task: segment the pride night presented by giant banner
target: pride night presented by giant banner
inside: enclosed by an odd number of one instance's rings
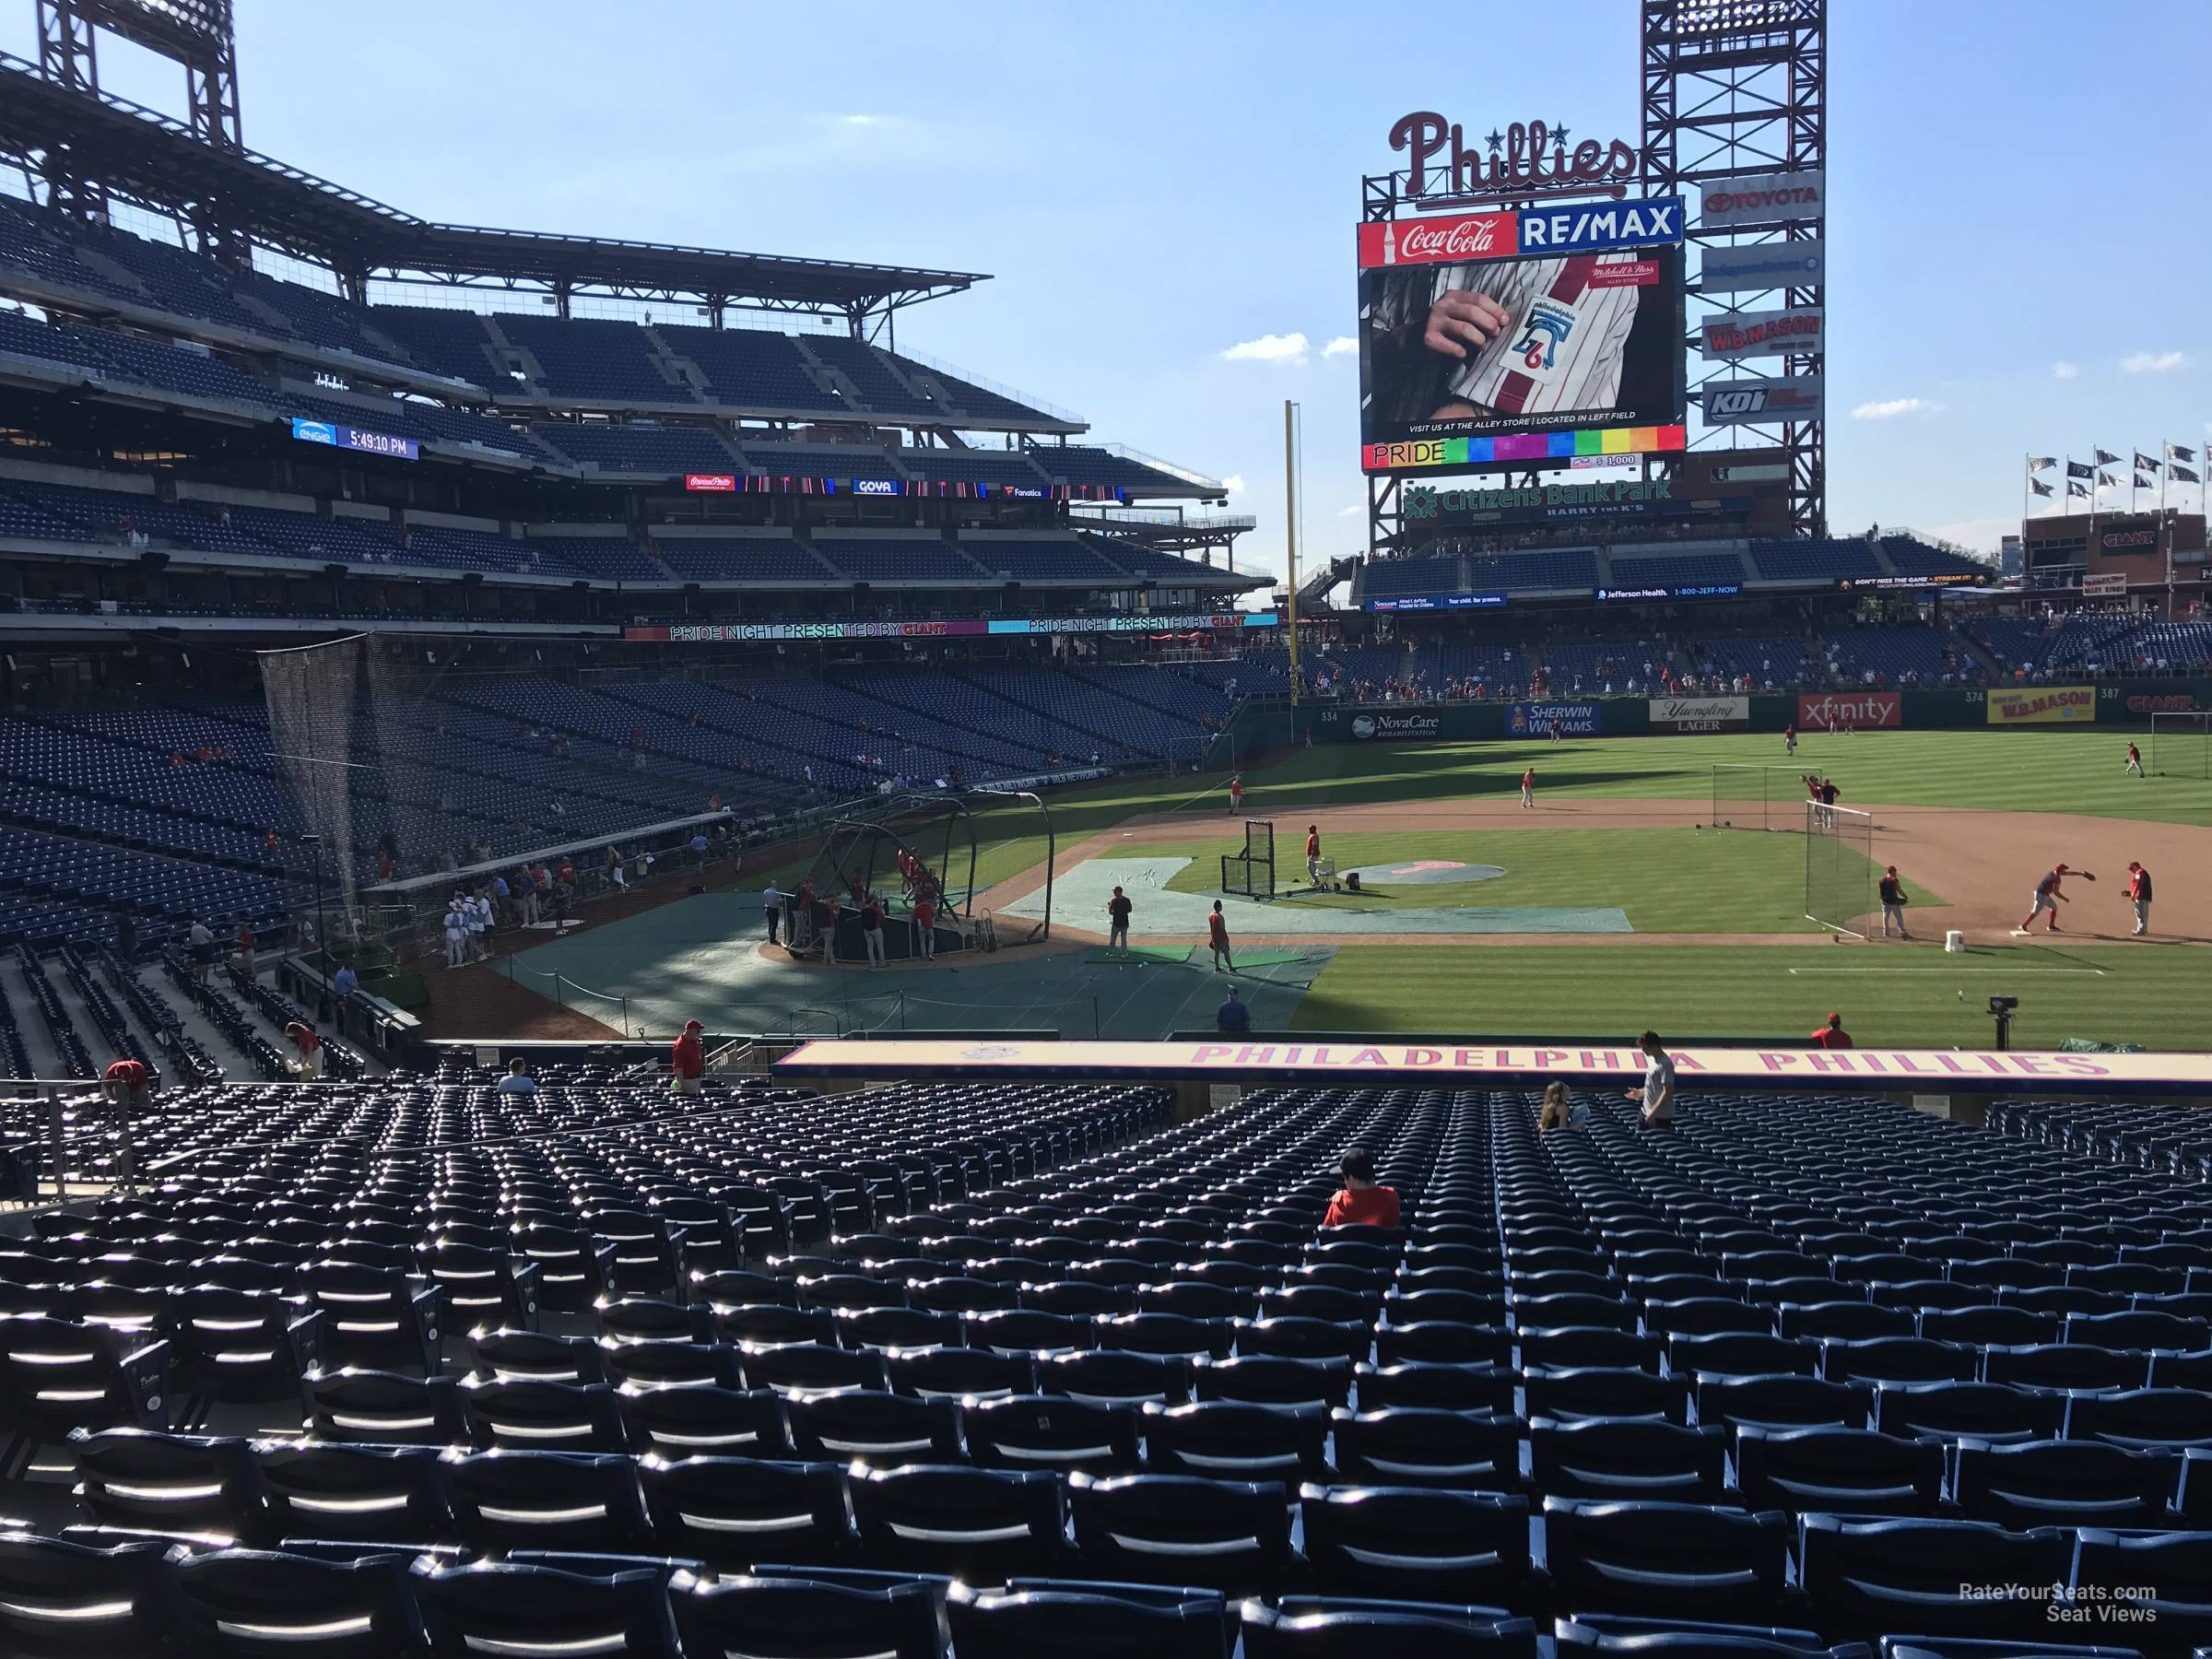
[[[1637,1083],[1646,1060],[1634,1045],[1499,1046],[1472,1043],[1261,1041],[812,1041],[775,1065],[778,1074],[802,1076],[994,1077],[1046,1079],[1117,1077],[1153,1080],[1287,1082],[1316,1087],[1367,1082],[1429,1087],[1537,1087],[1554,1078],[1580,1084]],[[1734,1088],[1786,1084],[1791,1089],[1940,1093],[2065,1094],[2091,1083],[2117,1084],[2144,1094],[2212,1093],[2212,1053],[2094,1053],[2018,1051],[1690,1047],[1670,1050],[1688,1111],[1700,1087]]]

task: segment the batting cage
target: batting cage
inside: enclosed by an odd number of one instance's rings
[[[1711,799],[1708,825],[1718,829],[1795,830],[1801,827],[1800,806],[1806,799],[1805,774],[1787,766],[1723,763],[1712,767]]]
[[[1869,812],[1806,801],[1802,803],[1805,846],[1805,916],[1837,934],[1864,938],[1865,918],[1877,912],[1872,843],[1874,818]]]
[[[1276,894],[1275,826],[1272,820],[1248,819],[1245,823],[1245,843],[1241,853],[1224,855],[1221,860],[1221,889],[1224,894],[1271,900]]]
[[[2197,779],[2212,778],[2212,714],[2200,712],[2158,712],[2151,715],[2150,741],[2147,759],[2149,775]]]
[[[790,905],[793,950],[833,962],[866,959],[861,915],[869,896],[880,901],[885,913],[883,952],[891,959],[1034,942],[1050,936],[1055,844],[1049,811],[1035,794],[981,790],[961,793],[900,792],[841,810],[823,825],[820,843]],[[991,884],[1040,863],[1044,869],[1040,916],[1004,919],[977,903]],[[926,936],[919,917],[925,904],[933,914]]]

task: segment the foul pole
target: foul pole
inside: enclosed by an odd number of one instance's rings
[[[1286,617],[1288,639],[1291,704],[1295,710],[1300,700],[1298,623],[1299,561],[1299,478],[1296,443],[1299,404],[1286,399],[1284,408],[1287,565],[1287,595]]]

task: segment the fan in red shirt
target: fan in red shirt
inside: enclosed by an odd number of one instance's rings
[[[1853,1040],[1843,1030],[1840,1013],[1830,1012],[1822,1027],[1811,1033],[1809,1041],[1816,1045],[1830,1050],[1850,1049],[1856,1047]]]
[[[701,1021],[693,1019],[687,1021],[682,1033],[672,1046],[670,1061],[673,1093],[697,1093],[701,1091],[704,1065]]]
[[[142,1110],[147,1103],[151,1090],[150,1074],[146,1065],[135,1058],[124,1057],[111,1063],[103,1075],[104,1091],[110,1102],[131,1111]]]
[[[1346,1152],[1339,1165],[1346,1185],[1333,1196],[1323,1221],[1324,1228],[1359,1225],[1395,1229],[1402,1225],[1400,1200],[1395,1188],[1376,1183],[1371,1158],[1364,1149],[1355,1148]]]
[[[295,1078],[302,1082],[320,1081],[323,1066],[323,1042],[312,1026],[304,1021],[294,1021],[286,1026],[284,1034],[296,1051],[288,1067]]]

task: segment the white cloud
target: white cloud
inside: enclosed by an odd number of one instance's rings
[[[2015,517],[1970,519],[1937,524],[1932,527],[1932,535],[1984,554],[1996,552],[2001,535],[2018,533],[2018,519]]]
[[[870,113],[848,113],[841,118],[844,124],[851,126],[870,126],[882,124],[884,118]]]
[[[1887,419],[1908,416],[1927,416],[1941,413],[1946,406],[1940,403],[1918,397],[1904,397],[1863,403],[1851,410],[1853,418],[1873,420]]]
[[[1309,339],[1301,331],[1285,335],[1266,335],[1233,345],[1220,354],[1224,359],[1233,361],[1256,361],[1302,366],[1307,359],[1309,352]]]
[[[1227,493],[1233,494],[1242,493],[1247,487],[1243,476],[1232,474],[1224,477],[1221,482]]]
[[[2186,355],[2178,349],[2158,352],[2139,351],[2121,359],[2119,367],[2128,374],[2143,374],[2166,372],[2184,366],[2188,360]]]
[[[1358,348],[1358,341],[1355,337],[1339,335],[1332,338],[1324,347],[1322,355],[1325,359],[1356,352]]]
[[[2053,363],[2052,371],[2053,378],[2062,381],[2071,380],[2077,377],[2079,371],[2078,365],[2070,361],[2059,360]]]

